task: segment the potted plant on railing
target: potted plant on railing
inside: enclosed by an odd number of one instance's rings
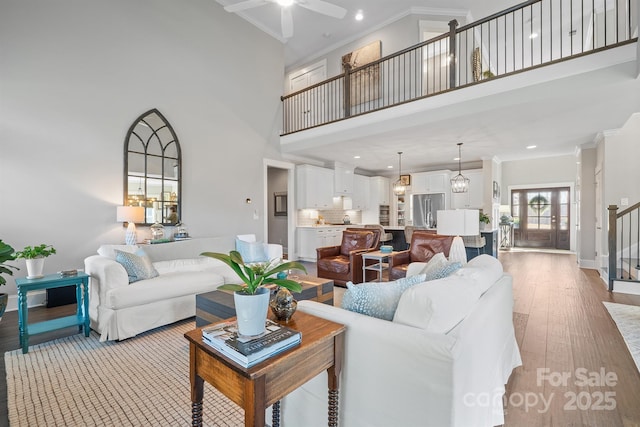
[[[490,220],[491,221],[489,216],[481,212],[479,212],[479,216],[480,230],[481,231],[485,230],[486,226],[490,224]]]
[[[18,270],[17,266],[6,264],[6,262],[15,260],[15,254],[14,248],[0,240],[0,286],[5,285],[7,280],[3,276],[3,274],[10,275],[14,275],[12,270]],[[8,299],[8,293],[0,293],[0,320],[3,315],[7,305]]]
[[[23,258],[25,259],[28,273],[27,279],[34,279],[43,277],[44,259],[51,255],[56,254],[55,248],[51,245],[42,244],[37,246],[27,246],[21,251],[15,252],[16,259]]]
[[[306,268],[299,262],[291,261],[283,263],[278,259],[269,262],[245,264],[240,253],[232,250],[229,255],[220,253],[206,252],[200,254],[222,261],[233,269],[243,283],[239,284],[228,284],[222,285],[217,289],[234,291],[234,302],[236,311],[238,330],[239,334],[247,336],[259,335],[265,331],[265,324],[269,303],[270,291],[264,286],[273,284],[294,292],[300,292],[302,288],[300,283],[284,278],[278,278],[276,274],[292,269],[297,269],[306,272]]]

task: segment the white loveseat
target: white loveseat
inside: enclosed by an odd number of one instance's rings
[[[506,384],[513,369],[522,363],[515,338],[512,317],[513,300],[511,275],[503,273],[501,264],[494,258],[482,254],[449,277],[415,285],[402,293],[393,322],[310,301],[299,301],[298,310],[346,325],[345,351],[339,391],[339,425],[351,427],[400,426],[404,427],[431,426],[438,427],[451,426],[462,427],[499,425],[505,422],[502,401]],[[302,426],[309,427],[326,425],[327,403],[327,373],[323,372],[282,400],[283,427]]]
[[[195,294],[212,291],[222,284],[238,282],[238,277],[232,269],[222,262],[199,254],[206,251],[227,253],[234,248],[234,237],[213,237],[196,239],[153,245],[141,245],[144,252],[148,255],[159,275],[155,277],[130,283],[128,275],[124,267],[115,260],[115,250],[132,253],[137,250],[139,246],[121,245],[102,245],[98,250],[98,255],[89,256],[84,261],[86,273],[90,275],[90,303],[89,312],[92,328],[101,334],[101,341],[126,339],[148,330],[190,317],[195,315]]]

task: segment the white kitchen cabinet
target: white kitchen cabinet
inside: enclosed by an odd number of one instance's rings
[[[336,196],[349,195],[353,194],[354,190],[354,168],[355,167],[337,162],[334,165],[334,183],[333,181],[334,192]]]
[[[462,171],[462,175],[469,178],[469,190],[465,193],[451,193],[451,209],[467,209],[472,208],[479,209],[483,209],[484,187],[484,178],[482,170],[469,170],[467,171]]]
[[[365,176],[359,175],[353,175],[353,179],[354,185],[353,184],[352,204],[351,209],[356,210],[364,210],[368,208],[368,204],[370,196],[370,184],[369,182],[370,178]]]
[[[390,179],[386,177],[377,176],[370,178],[371,200],[371,207],[376,208],[380,205],[390,205]]]
[[[333,209],[333,188],[334,170],[323,168],[311,165],[300,165],[296,167],[296,204],[298,209]]]
[[[434,193],[445,193],[449,192],[449,183],[450,175],[449,170],[445,172],[428,172],[416,173],[411,175],[411,193],[415,194]]]
[[[337,226],[333,227],[297,227],[297,237],[298,259],[305,261],[309,261],[313,262],[317,261],[317,257],[316,248],[328,246],[337,246],[341,244],[342,240],[342,231],[347,227]]]

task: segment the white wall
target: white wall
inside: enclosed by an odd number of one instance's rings
[[[0,238],[18,249],[26,245],[45,243],[54,245],[59,253],[46,261],[45,274],[65,268],[82,268],[84,258],[94,252],[101,243],[118,243],[124,240],[124,228],[115,222],[116,206],[122,203],[124,138],[135,117],[156,106],[173,126],[183,148],[183,219],[193,237],[254,233],[263,235],[263,157],[280,158],[278,132],[281,125],[280,99],[284,65],[282,45],[237,16],[226,13],[218,3],[208,0],[113,0],[108,2],[60,0],[5,0],[0,11],[0,183]],[[14,280],[3,290],[15,295]],[[22,261],[17,276],[27,275]],[[251,205],[244,204],[247,197],[254,201]]]
[[[596,230],[595,217],[596,202],[595,199],[595,189],[596,148],[590,148],[580,150],[580,164],[578,168],[579,178],[579,218],[578,223],[579,243],[577,250],[578,262],[582,267],[597,269],[595,235]]]
[[[619,131],[605,136],[603,165],[604,173],[604,188],[603,207],[606,211],[608,205],[616,205],[620,207],[622,198],[627,198],[630,206],[640,201],[640,167],[640,145],[639,141],[640,133],[640,112],[631,116]],[[606,214],[605,224],[608,220]]]

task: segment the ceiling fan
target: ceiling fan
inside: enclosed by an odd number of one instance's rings
[[[311,11],[315,12],[339,19],[343,19],[347,11],[346,9],[331,3],[321,0],[247,0],[223,7],[228,12],[237,12],[269,4],[270,3],[275,3],[281,6],[281,22],[282,34],[284,38],[289,38],[293,36],[293,21],[291,5],[296,4]]]

